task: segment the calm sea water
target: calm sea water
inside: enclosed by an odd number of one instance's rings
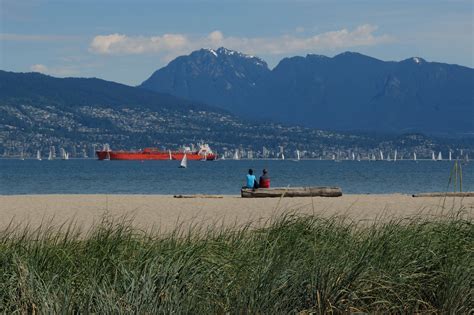
[[[178,169],[179,161],[131,161],[61,160],[47,161],[2,159],[0,163],[0,194],[89,194],[193,194],[197,193],[210,194],[238,194],[248,168],[253,168],[256,174],[260,175],[262,168],[268,168],[273,186],[340,186],[344,193],[411,193],[435,191],[445,191],[454,162],[442,161],[399,161],[395,162],[343,161],[339,163],[331,161],[305,160],[297,162],[289,160],[282,161],[270,160],[245,160],[235,161],[231,160],[207,162],[189,160],[187,169]],[[463,165],[463,191],[474,190],[474,163]]]

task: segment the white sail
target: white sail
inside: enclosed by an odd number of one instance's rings
[[[182,159],[180,164],[180,168],[187,168],[187,157],[186,153],[185,153]]]
[[[376,158],[375,154],[372,154],[372,160],[375,161],[376,159]]]
[[[397,160],[397,150],[395,150],[394,155],[394,162],[398,161]]]
[[[50,149],[48,157],[48,160],[53,160],[54,156],[53,158],[53,153],[51,149]]]
[[[466,152],[465,161],[468,162],[469,162],[469,158],[467,153]]]
[[[380,156],[380,160],[384,160],[383,152],[381,151],[379,151]]]
[[[300,160],[300,151],[298,150],[296,150],[297,158],[297,160]]]
[[[442,159],[442,154],[443,153],[439,152],[437,160],[441,161]]]
[[[355,154],[356,153],[352,152],[352,160],[355,160]]]
[[[67,152],[65,152],[64,156],[64,160],[68,160],[69,158],[69,153]]]
[[[414,152],[413,155],[413,160],[416,161],[417,159],[416,152]]]
[[[453,160],[452,159],[452,153],[453,152],[449,151],[449,161]]]
[[[238,151],[236,148],[233,158],[235,160],[239,160],[239,156]]]
[[[332,160],[335,160],[336,158],[335,154],[332,155]]]
[[[387,156],[387,161],[391,161],[390,152]]]
[[[172,160],[172,157],[171,150],[167,150],[169,151],[169,160]]]
[[[432,153],[432,160],[435,161],[436,161],[436,159],[434,151]]]
[[[42,160],[41,155],[41,154],[40,150],[37,150],[37,160],[41,160],[40,161]]]
[[[281,159],[284,160],[285,158],[283,151],[281,154]]]

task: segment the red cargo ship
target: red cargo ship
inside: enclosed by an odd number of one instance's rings
[[[148,148],[138,151],[114,151],[105,146],[103,150],[95,151],[99,160],[181,160],[186,153],[186,155],[188,160],[214,160],[218,157],[213,153],[207,144],[203,144],[198,151],[192,151],[188,149],[184,149],[183,151],[161,151],[156,148]]]

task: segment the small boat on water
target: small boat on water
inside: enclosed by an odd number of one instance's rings
[[[54,159],[54,155],[52,149],[50,149],[48,157],[48,160],[53,160]]]
[[[233,158],[235,160],[239,160],[239,158],[240,160],[239,155],[237,148],[234,153]]]
[[[69,158],[69,153],[64,150],[66,149],[62,148],[60,150],[61,159],[64,160],[68,160]]]
[[[242,188],[241,193],[241,198],[261,198],[284,197],[337,197],[342,196],[342,192],[341,188],[337,187],[326,187],[286,187],[270,188],[262,188],[254,189]]]
[[[40,150],[37,150],[37,160],[41,161],[42,160],[41,155],[41,154]]]
[[[440,161],[442,160],[442,154],[443,153],[439,152],[437,160]]]
[[[181,161],[179,168],[187,168],[187,156],[185,153]]]

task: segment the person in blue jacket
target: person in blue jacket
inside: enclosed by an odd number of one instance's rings
[[[249,188],[251,189],[258,188],[258,184],[256,181],[256,177],[257,176],[253,175],[253,170],[251,169],[249,169],[248,173],[246,176],[246,184],[245,188]]]

